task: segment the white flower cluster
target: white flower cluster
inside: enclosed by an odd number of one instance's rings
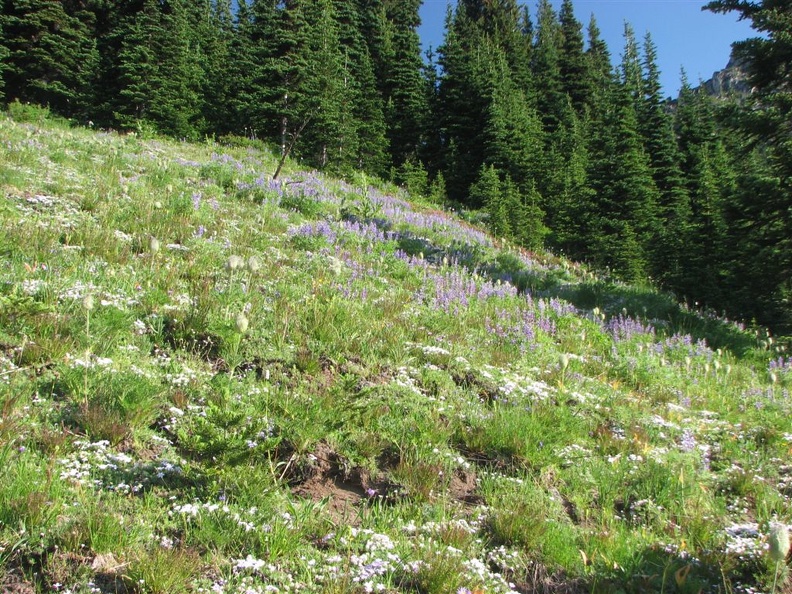
[[[91,486],[97,489],[126,493],[138,493],[151,485],[183,473],[181,463],[164,458],[147,461],[139,461],[124,453],[114,452],[108,441],[102,440],[97,442],[79,441],[75,442],[76,450],[66,457],[57,461],[62,468],[59,478],[78,485]]]

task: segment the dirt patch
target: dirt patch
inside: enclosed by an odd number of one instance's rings
[[[340,521],[356,526],[360,521],[360,511],[365,504],[378,498],[392,499],[399,490],[397,485],[372,477],[368,471],[359,467],[347,468],[345,461],[327,444],[322,441],[308,458],[307,463],[300,465],[296,475],[301,477],[299,481],[291,490],[294,495],[316,501],[327,500],[325,510],[334,521]]]
[[[0,594],[35,594],[36,591],[32,585],[13,573],[8,573],[0,582]]]
[[[468,371],[464,373],[451,372],[451,377],[457,386],[475,393],[484,403],[493,403],[499,399],[499,394],[498,386],[494,383],[481,379],[471,372]]]
[[[590,591],[587,585],[583,579],[572,579],[568,576],[560,572],[550,573],[545,565],[534,561],[523,576],[507,575],[508,580],[515,584],[515,591],[527,594],[583,594]]]
[[[471,470],[457,470],[452,477],[449,487],[449,492],[452,497],[462,502],[477,505],[485,503],[483,497],[475,493],[477,486],[477,478],[475,473]]]
[[[366,492],[359,486],[352,482],[343,480],[339,478],[317,480],[313,479],[292,489],[295,495],[316,501],[327,500],[325,510],[333,520],[354,526],[360,524],[359,505]]]

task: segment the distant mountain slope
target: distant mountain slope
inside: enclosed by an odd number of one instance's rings
[[[727,65],[724,69],[714,72],[712,78],[702,83],[701,86],[707,94],[717,97],[732,96],[742,97],[751,94],[751,87],[748,79],[747,66],[745,61],[732,55]]]

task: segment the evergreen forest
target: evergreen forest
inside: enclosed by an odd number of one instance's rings
[[[515,0],[460,0],[447,11],[444,43],[423,56],[418,35],[420,0],[239,0],[2,0],[0,19],[0,102],[37,104],[83,125],[194,141],[208,138],[230,144],[262,144],[315,170],[342,177],[362,173],[398,183],[416,194],[485,222],[502,240],[529,250],[550,249],[632,283],[654,282],[689,303],[785,333],[792,331],[792,153],[792,58],[792,0],[715,0],[705,8],[748,18],[761,36],[735,43],[733,52],[747,64],[751,95],[713,98],[683,76],[680,96],[671,101],[661,94],[656,47],[650,35],[640,40],[627,24],[622,48],[607,48],[594,17],[586,24],[577,19],[572,0],[564,0],[558,11],[549,0],[539,0],[534,14]],[[622,57],[614,68],[612,52]]]

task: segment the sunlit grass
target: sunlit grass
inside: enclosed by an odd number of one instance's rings
[[[792,430],[789,425],[792,363],[782,341],[676,304],[655,289],[613,283],[557,256],[513,251],[451,215],[407,202],[402,191],[376,179],[334,180],[292,165],[273,183],[274,155],[243,145],[193,144],[73,129],[28,106],[13,118],[0,119],[0,509],[0,585],[21,583],[38,591],[223,592],[307,591],[312,592],[637,592],[760,591],[788,578],[765,551],[770,527],[792,523]]]

